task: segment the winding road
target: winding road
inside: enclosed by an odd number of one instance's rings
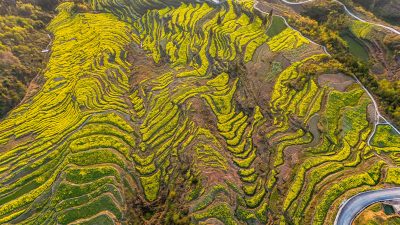
[[[376,131],[377,125],[387,125],[391,126],[396,133],[400,135],[400,130],[398,129],[391,123],[385,118],[382,115],[379,111],[379,108],[377,103],[373,96],[363,84],[359,81],[357,77],[353,76],[356,81],[366,92],[370,98],[373,104],[375,112],[375,120],[373,130],[369,136],[367,142],[370,147],[370,143]],[[341,2],[337,0],[333,0],[343,6],[346,12],[352,17],[360,21],[384,28],[390,31],[400,35],[400,32],[391,27],[380,24],[369,22],[358,17],[348,10],[348,8]],[[330,55],[326,47],[319,44],[302,35],[301,32],[295,29],[289,25],[286,19],[283,16],[277,15],[282,18],[287,26],[297,31],[304,37],[314,44],[321,46],[326,54]],[[280,0],[283,2],[290,5],[296,5],[307,4],[316,0],[308,0],[297,2],[293,2],[286,0]],[[262,10],[258,7],[259,1],[256,0],[253,7],[257,10],[263,13],[267,14],[269,13]]]
[[[345,4],[337,0],[333,0],[342,6],[346,12],[348,14],[352,17],[362,22],[381,27],[399,35],[400,35],[400,31],[397,30],[391,27],[384,25],[367,21],[357,16],[348,9]],[[308,0],[297,2],[293,2],[285,0],[280,0],[283,2],[290,5],[299,5],[309,3],[314,1],[316,0]]]
[[[370,191],[362,192],[350,198],[341,204],[341,205],[335,219],[334,225],[351,225],[353,221],[364,209],[373,204],[379,202],[396,199],[400,199],[400,188],[391,188],[387,189],[383,189],[374,191]],[[368,138],[367,143],[370,147],[371,138],[372,139],[376,131],[377,126],[382,124],[391,126],[399,135],[400,131],[392,124],[386,119],[382,115],[379,111],[378,105],[372,94],[368,90],[358,79],[357,77],[353,76],[356,82],[363,88],[370,98],[373,104],[375,112],[375,120],[373,130]],[[337,0],[333,0],[343,6],[346,12],[352,17],[360,21],[384,28],[390,31],[400,35],[400,32],[391,27],[366,21],[358,17],[348,10],[348,8],[341,2]],[[296,5],[305,4],[315,0],[309,0],[298,2],[292,2],[285,0],[280,0],[287,4]],[[256,0],[254,4],[254,8],[259,11],[263,13],[267,13],[259,8],[258,5],[259,2]],[[330,55],[327,50],[326,47],[316,43],[306,37],[311,43],[317,44],[322,47],[326,53],[326,54]],[[295,30],[294,28],[289,25],[284,17],[280,16],[285,22],[285,24]],[[301,34],[298,30],[297,31]]]
[[[357,215],[363,211],[364,209],[373,204],[379,202],[396,199],[400,199],[400,188],[392,188],[388,189],[384,189],[373,191],[369,191],[363,192],[352,197],[342,203],[339,209],[337,216],[335,220],[334,225],[351,225],[353,220],[357,217]]]
[[[378,105],[376,101],[366,87],[354,76],[354,78],[358,84],[360,84],[363,89],[364,89],[371,99],[373,103],[375,110],[375,121],[373,131],[368,138],[367,144],[370,145],[370,143],[376,131],[376,127],[379,125],[388,125],[400,135],[400,131],[391,123],[385,118],[382,115],[379,111]],[[337,0],[333,0],[336,2],[341,5],[344,9],[346,13],[355,19],[362,22],[381,27],[390,31],[396,34],[400,35],[400,31],[388,26],[380,24],[367,21],[357,16],[348,9],[345,4]],[[280,0],[283,2],[290,5],[297,5],[306,4],[314,1],[316,0],[308,0],[297,2],[293,2],[286,0]]]

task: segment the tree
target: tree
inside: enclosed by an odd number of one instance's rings
[[[45,10],[52,11],[55,9],[59,2],[57,1],[59,0],[33,0],[35,1],[34,3],[41,7],[41,8]]]
[[[219,13],[217,20],[217,25],[221,25],[222,22],[222,18],[220,14]]]
[[[16,0],[3,0],[5,5],[9,7],[16,7]]]

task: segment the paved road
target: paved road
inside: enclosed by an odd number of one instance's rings
[[[334,225],[351,225],[356,216],[360,213],[366,208],[372,204],[383,201],[387,200],[400,199],[400,188],[393,188],[389,189],[384,189],[373,191],[363,192],[356,195],[341,204],[340,208],[335,220]],[[369,138],[368,139],[367,144],[370,145],[370,141],[375,133],[377,125],[382,124],[387,124],[391,126],[400,134],[400,131],[389,122],[380,114],[378,106],[375,100],[372,95],[358,79],[354,77],[356,81],[366,92],[371,99],[376,113],[376,120],[374,124],[374,129]],[[299,4],[303,4],[315,0],[308,0],[296,3],[287,1],[288,0],[281,0],[286,3],[294,5]],[[257,5],[259,1],[255,1],[254,8],[261,12],[268,13],[261,10]],[[354,15],[341,3],[345,8],[346,12],[347,12],[352,16]],[[286,21],[286,19],[282,17],[288,27],[290,27]],[[383,123],[379,121],[381,120],[385,121]],[[354,16],[357,19],[362,20],[355,16]],[[397,32],[395,29],[394,31],[396,34]],[[378,26],[384,26],[383,24]],[[326,48],[323,49],[326,51]]]
[[[400,134],[400,130],[398,129],[391,123],[385,118],[383,117],[379,111],[379,109],[377,103],[370,92],[368,90],[356,77],[354,77],[355,79],[361,86],[366,92],[372,100],[375,111],[375,120],[373,130],[370,134],[368,138],[367,143],[369,145],[376,131],[377,126],[381,124],[385,124],[390,126],[395,130],[397,134]],[[346,13],[357,20],[370,24],[384,28],[396,34],[400,35],[400,31],[398,31],[395,29],[391,27],[380,24],[367,21],[362,19],[351,12],[343,3],[338,0],[333,0],[336,2],[341,5],[345,9]],[[316,0],[306,0],[297,2],[293,2],[288,0],[280,0],[283,2],[290,5],[297,5],[306,4],[314,1]],[[327,52],[325,46],[324,48],[325,52]]]
[[[380,190],[363,192],[352,197],[346,201],[342,203],[338,213],[335,220],[334,225],[351,225],[353,221],[357,216],[360,213],[366,208],[371,205],[375,203],[385,201],[387,200],[400,199],[400,188],[391,188],[389,189],[382,189]]]
[[[400,31],[397,30],[391,27],[380,24],[367,21],[362,19],[354,14],[341,2],[337,0],[334,0],[334,1],[343,6],[347,14],[348,14],[352,17],[360,21],[371,24],[377,26],[381,27],[399,35],[400,35]],[[283,2],[290,5],[299,5],[304,4],[315,1],[316,0],[308,0],[296,2],[294,2],[286,0],[280,0]]]

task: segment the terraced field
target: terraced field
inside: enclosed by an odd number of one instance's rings
[[[369,109],[372,100],[351,77],[342,83],[334,62],[317,46],[291,28],[275,29],[269,37],[271,20],[278,18],[255,11],[252,1],[228,1],[221,3],[190,1],[165,1],[91,0],[92,12],[77,13],[73,2],[62,3],[58,8],[58,16],[47,26],[54,38],[47,68],[40,78],[46,81],[37,94],[27,99],[0,123],[0,223],[9,224],[310,224],[332,224],[341,201],[360,191],[400,184],[399,136],[388,128],[379,126],[376,133],[372,133],[374,118]],[[370,147],[366,141],[372,135],[372,143]]]

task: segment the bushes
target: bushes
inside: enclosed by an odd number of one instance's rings
[[[363,38],[365,39],[371,31],[373,27],[371,24],[356,20],[357,21],[353,21],[350,27],[350,28],[354,35],[355,35],[359,38]]]
[[[238,224],[233,215],[234,215],[229,205],[225,203],[220,203],[220,204],[210,207],[205,211],[204,212],[196,213],[194,214],[194,218],[197,220],[203,220],[209,218],[215,218],[219,220],[226,225],[233,225]]]
[[[222,156],[218,151],[218,150],[213,147],[213,146],[205,144],[201,146],[199,145],[193,148],[196,150],[199,165],[203,164],[208,167],[218,167],[225,170],[227,169],[227,159]]]
[[[33,4],[25,4],[20,1],[8,1],[10,4],[5,3],[0,6],[0,24],[3,24],[0,28],[0,73],[2,75],[0,79],[0,118],[3,116],[20,102],[24,96],[29,83],[44,66],[45,55],[40,51],[45,48],[49,41],[44,28],[49,19],[51,14],[42,10]]]
[[[87,218],[97,214],[98,213],[104,210],[107,210],[117,217],[117,219],[121,219],[122,215],[121,211],[120,210],[115,204],[112,198],[108,195],[101,195],[100,197],[93,200],[87,204],[83,206],[75,208],[72,209],[67,211],[62,215],[58,218],[58,222],[62,224],[67,224],[81,218]]]
[[[400,90],[398,87],[398,82],[382,82],[382,79],[377,77],[370,71],[370,67],[367,62],[364,62],[349,53],[345,40],[339,36],[339,31],[348,28],[342,26],[347,24],[346,23],[341,15],[336,9],[332,9],[328,19],[325,23],[319,23],[316,21],[307,17],[295,17],[289,14],[289,23],[300,30],[301,33],[311,38],[317,42],[327,47],[328,51],[332,54],[333,58],[343,64],[342,71],[355,76],[373,93],[384,107],[385,112],[389,115],[396,124],[400,123],[400,110],[398,104],[400,101],[400,94],[392,92],[392,90]],[[350,28],[356,35],[362,38],[368,38],[368,35],[371,31],[371,26],[367,24],[358,21],[350,24]],[[390,37],[387,37],[385,44],[389,44],[389,48],[392,48]]]
[[[343,134],[351,146],[356,146],[357,142],[358,144],[360,140],[360,135],[364,129],[366,129],[369,125],[369,123],[365,117],[359,116],[362,115],[367,115],[367,108],[370,103],[370,100],[362,99],[364,100],[360,100],[360,104],[354,107],[350,107],[344,111],[342,119],[339,124],[343,130]]]
[[[214,200],[220,195],[229,195],[228,191],[227,191],[225,186],[220,184],[220,185],[213,186],[209,191],[208,189],[206,196],[203,197],[200,202],[193,207],[193,211],[198,211],[202,210],[206,208],[213,203]]]
[[[15,77],[7,76],[0,78],[0,117],[6,115],[6,113],[19,103],[24,96],[26,90],[26,86],[20,81]],[[0,62],[1,65],[3,63],[1,62]]]
[[[99,179],[99,178],[107,176],[112,176],[120,179],[119,173],[118,172],[115,168],[107,166],[102,166],[96,165],[96,167],[82,168],[71,168],[66,170],[65,172],[66,180],[76,184],[92,182]]]
[[[347,191],[364,185],[368,185],[372,186],[377,184],[380,174],[381,169],[385,162],[381,161],[374,164],[367,172],[347,177],[341,180],[328,189],[324,194],[316,208],[316,212],[313,223],[317,225],[319,224],[323,224],[327,213],[332,204],[339,196],[343,194]]]
[[[135,22],[134,26],[141,35],[143,48],[149,51],[155,62],[158,62],[162,57],[168,59],[174,67],[189,65],[193,67],[196,71],[187,71],[179,74],[180,77],[193,76],[204,76],[209,72],[210,62],[212,65],[212,57],[219,58],[223,60],[231,61],[242,55],[245,62],[250,61],[255,50],[265,41],[267,37],[263,32],[261,19],[257,16],[252,21],[247,14],[238,14],[233,10],[226,11],[222,9],[220,13],[214,14],[211,6],[205,3],[196,3],[194,7],[192,4],[183,4],[179,7],[175,8],[168,8],[162,11],[152,10],[148,12]],[[164,40],[168,43],[164,46],[160,46],[158,40]],[[238,4],[228,0],[226,4],[232,6]],[[160,21],[164,21],[164,27],[160,27]],[[218,19],[222,23],[217,23]],[[190,16],[192,19],[186,19]],[[164,18],[171,18],[167,20]],[[207,18],[207,20],[200,19]]]
[[[342,93],[341,92],[333,91],[329,94],[328,99],[327,105],[325,111],[324,118],[326,118],[326,124],[325,124],[327,131],[326,131],[330,140],[331,140],[336,144],[339,142],[336,136],[337,132],[340,128],[337,121],[340,114],[345,106],[353,106],[357,104],[360,98],[364,91],[360,89],[357,89],[350,92],[346,92]]]
[[[301,47],[304,44],[308,44],[309,42],[308,40],[303,37],[300,33],[290,28],[286,28],[286,29],[282,31],[282,32],[275,36],[267,42],[272,52],[273,51],[285,51]]]
[[[50,0],[34,0],[36,4],[43,8],[44,10],[51,11],[55,9],[58,4],[58,1]]]
[[[109,185],[114,185],[116,181],[113,177],[106,176],[108,177],[100,177],[95,180],[91,182],[86,183],[82,183],[78,180],[74,180],[70,183],[66,182],[61,182],[59,186],[54,194],[53,200],[56,204],[65,200],[69,199],[73,199],[77,197],[89,194],[97,190],[101,187]]]
[[[154,201],[157,198],[160,186],[160,179],[161,173],[159,170],[152,175],[148,176],[141,176],[140,179],[141,184],[145,195],[146,199],[150,201]]]
[[[115,223],[113,221],[108,215],[102,214],[98,216],[97,216],[89,221],[80,223],[83,225],[95,225],[99,224],[106,225],[111,225]]]
[[[374,136],[373,136],[371,144],[378,147],[399,147],[400,145],[400,134],[396,134],[398,133],[389,125],[378,125]]]
[[[244,75],[236,71],[246,61],[251,59],[254,52],[265,40],[263,22],[258,18],[249,16],[245,9],[235,6],[235,11],[230,6],[235,1],[230,1],[217,9],[206,3],[183,4],[178,7],[169,6],[162,10],[140,12],[143,16],[134,21],[134,28],[109,14],[75,14],[72,2],[59,6],[60,14],[49,26],[55,35],[51,58],[44,76],[46,81],[39,93],[19,108],[4,122],[5,132],[0,134],[1,145],[16,137],[28,136],[21,146],[1,155],[0,169],[7,185],[0,188],[5,204],[1,204],[3,216],[18,212],[21,207],[34,208],[37,202],[43,200],[37,214],[50,222],[57,217],[60,224],[99,217],[104,210],[109,216],[98,221],[122,220],[128,217],[125,211],[130,208],[151,207],[140,220],[154,221],[163,219],[160,205],[164,204],[166,189],[180,187],[170,194],[186,207],[194,206],[188,215],[174,213],[167,215],[170,223],[203,222],[210,218],[229,224],[238,224],[237,218],[249,223],[267,223],[267,209],[280,207],[280,199],[289,185],[292,188],[282,206],[290,213],[291,206],[300,195],[308,202],[320,178],[336,172],[335,165],[341,170],[341,162],[350,157],[351,147],[347,140],[356,136],[346,132],[347,139],[340,140],[331,150],[337,150],[336,154],[317,155],[325,150],[316,150],[313,157],[306,151],[291,161],[300,164],[292,184],[281,181],[285,167],[278,168],[283,162],[285,148],[292,145],[298,146],[310,142],[312,138],[303,119],[322,110],[325,93],[318,86],[313,76],[325,69],[309,66],[303,69],[308,63],[324,63],[319,56],[308,58],[287,68],[277,79],[271,105],[274,111],[265,120],[263,114],[269,111],[251,103],[253,108],[237,104],[251,92],[240,81]],[[126,62],[126,47],[133,41],[142,44],[154,61],[163,64],[144,77],[130,77],[128,73],[133,67]],[[333,116],[349,105],[359,105],[356,91],[342,94],[350,98],[333,96],[330,105],[332,123],[338,123]],[[296,33],[293,40],[283,38],[276,49],[295,48],[306,43]],[[346,113],[345,121],[352,123],[347,129],[362,127],[355,118],[362,110]],[[267,143],[263,133],[268,119],[274,124],[268,135],[272,140],[279,139],[277,143]],[[129,17],[122,6],[113,8],[116,12]],[[268,201],[267,185],[273,191],[272,196],[276,201]],[[145,68],[141,72],[152,70],[154,65],[141,62]],[[282,134],[290,129],[292,122],[296,127],[294,134]],[[238,187],[228,184],[231,189],[226,188],[227,182],[239,182]],[[327,140],[317,148],[324,148],[331,145]],[[278,190],[273,185],[282,183],[286,186]],[[134,204],[124,201],[133,196],[135,200]],[[118,2],[98,1],[113,6]],[[273,73],[278,73],[281,68],[276,64]],[[276,152],[264,147],[277,146]],[[193,183],[191,190],[184,184]],[[311,180],[306,180],[306,174],[311,174]],[[27,190],[33,190],[24,195],[19,194]],[[172,68],[164,67],[169,61]],[[371,180],[377,176],[371,172]],[[296,117],[301,110],[302,116]]]
[[[339,171],[343,169],[343,165],[340,163],[335,162],[331,163],[327,163],[317,167],[310,172],[309,181],[305,187],[304,192],[299,196],[298,197],[298,201],[293,203],[292,207],[294,212],[292,215],[295,219],[296,221],[300,220],[301,216],[311,200],[312,200],[313,194],[315,194],[315,188],[318,183],[322,182],[324,178]]]
[[[116,199],[116,203],[122,203],[122,199],[120,194],[116,186],[112,184],[104,184],[106,185],[99,186],[94,190],[88,191],[90,190],[84,189],[76,189],[78,188],[73,186],[68,190],[69,194],[63,197],[65,197],[65,198],[58,202],[54,209],[59,212],[66,211],[71,208],[76,207],[84,206],[85,205],[94,199],[102,195],[109,195]],[[76,196],[72,198],[75,194]],[[78,192],[76,191],[80,191],[80,193]]]
[[[298,145],[305,144],[311,142],[312,138],[310,134],[311,133],[305,133],[301,128],[294,133],[292,134],[287,134],[284,138],[286,139],[284,140],[280,140],[276,147],[276,150],[274,163],[274,167],[278,167],[284,163],[284,161],[283,156],[284,158],[283,151],[288,147],[294,145]]]
[[[398,168],[392,168],[392,167],[387,169],[387,173],[386,175],[385,182],[388,183],[393,184],[400,185],[400,169]]]
[[[263,187],[261,187],[260,190],[259,189],[257,193],[252,196],[250,196],[245,198],[246,204],[250,209],[256,208],[261,205],[262,202],[266,194],[266,189]]]
[[[81,152],[69,155],[69,162],[82,166],[99,164],[100,163],[113,163],[118,165],[123,168],[125,167],[125,163],[124,162],[121,158],[111,151],[103,149],[98,149],[96,150]]]
[[[298,170],[294,180],[285,200],[284,206],[284,210],[287,210],[294,200],[299,194],[303,186],[305,178],[307,171],[314,167],[315,167],[329,161],[342,161],[349,157],[349,156],[351,152],[351,148],[347,142],[344,142],[344,146],[343,147],[337,154],[333,156],[329,156],[311,157],[305,160]]]

